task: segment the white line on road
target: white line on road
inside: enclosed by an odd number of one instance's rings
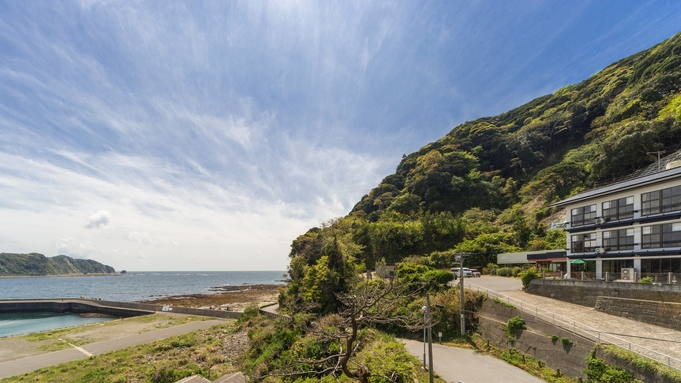
[[[82,353],[89,357],[93,356],[95,355],[82,348],[74,345],[63,340],[64,339],[58,339],[61,341],[66,343],[70,346]]]

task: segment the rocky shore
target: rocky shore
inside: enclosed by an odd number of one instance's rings
[[[284,285],[264,284],[254,285],[226,286],[214,287],[209,289],[215,293],[205,294],[192,294],[155,298],[139,302],[161,305],[166,305],[210,309],[230,311],[243,311],[245,307],[254,303],[260,306],[278,302],[279,289]]]

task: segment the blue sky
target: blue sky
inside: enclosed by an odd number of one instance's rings
[[[357,1],[144,1],[86,0],[78,1],[0,1],[0,252],[33,252],[95,259],[121,270],[285,270],[291,240],[328,219],[345,215],[357,201],[398,165],[401,156],[439,138],[464,121],[500,113],[564,86],[584,80],[609,64],[667,39],[681,30],[681,7],[674,1],[409,1],[387,2]]]

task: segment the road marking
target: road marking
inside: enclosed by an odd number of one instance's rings
[[[70,346],[79,351],[85,355],[89,357],[91,357],[95,355],[82,348],[69,343],[64,340],[60,338],[59,340],[66,343]]]

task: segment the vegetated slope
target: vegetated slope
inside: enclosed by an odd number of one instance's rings
[[[406,213],[421,208],[426,211],[449,211],[459,214],[473,207],[485,209],[507,209],[517,201],[525,202],[537,198],[543,203],[566,197],[584,188],[592,188],[595,183],[616,179],[654,161],[658,157],[646,153],[659,150],[675,151],[681,141],[681,95],[681,33],[652,48],[619,61],[578,84],[565,87],[498,116],[482,118],[459,125],[444,137],[403,158],[395,174],[388,176],[353,208],[353,213],[364,213],[372,221],[378,220],[385,209]]]
[[[30,276],[53,275],[84,274],[111,274],[115,273],[115,269],[111,267],[90,259],[76,259],[63,255],[61,255],[49,258],[41,254],[36,253],[24,254],[0,253],[0,276]]]
[[[566,243],[563,230],[548,230],[545,220],[553,214],[550,203],[603,183],[618,179],[654,162],[658,157],[650,152],[665,150],[668,155],[681,147],[681,33],[662,43],[614,63],[579,84],[567,86],[498,116],[482,118],[459,125],[444,137],[403,158],[396,170],[360,200],[348,216],[330,221],[296,238],[291,245],[289,272],[289,296],[306,300],[322,299],[348,286],[343,280],[363,269],[374,270],[381,264],[398,262],[408,257],[425,265],[442,268],[453,266],[455,252],[467,252],[466,265],[484,266],[495,261],[498,253],[525,250],[563,249]]]

